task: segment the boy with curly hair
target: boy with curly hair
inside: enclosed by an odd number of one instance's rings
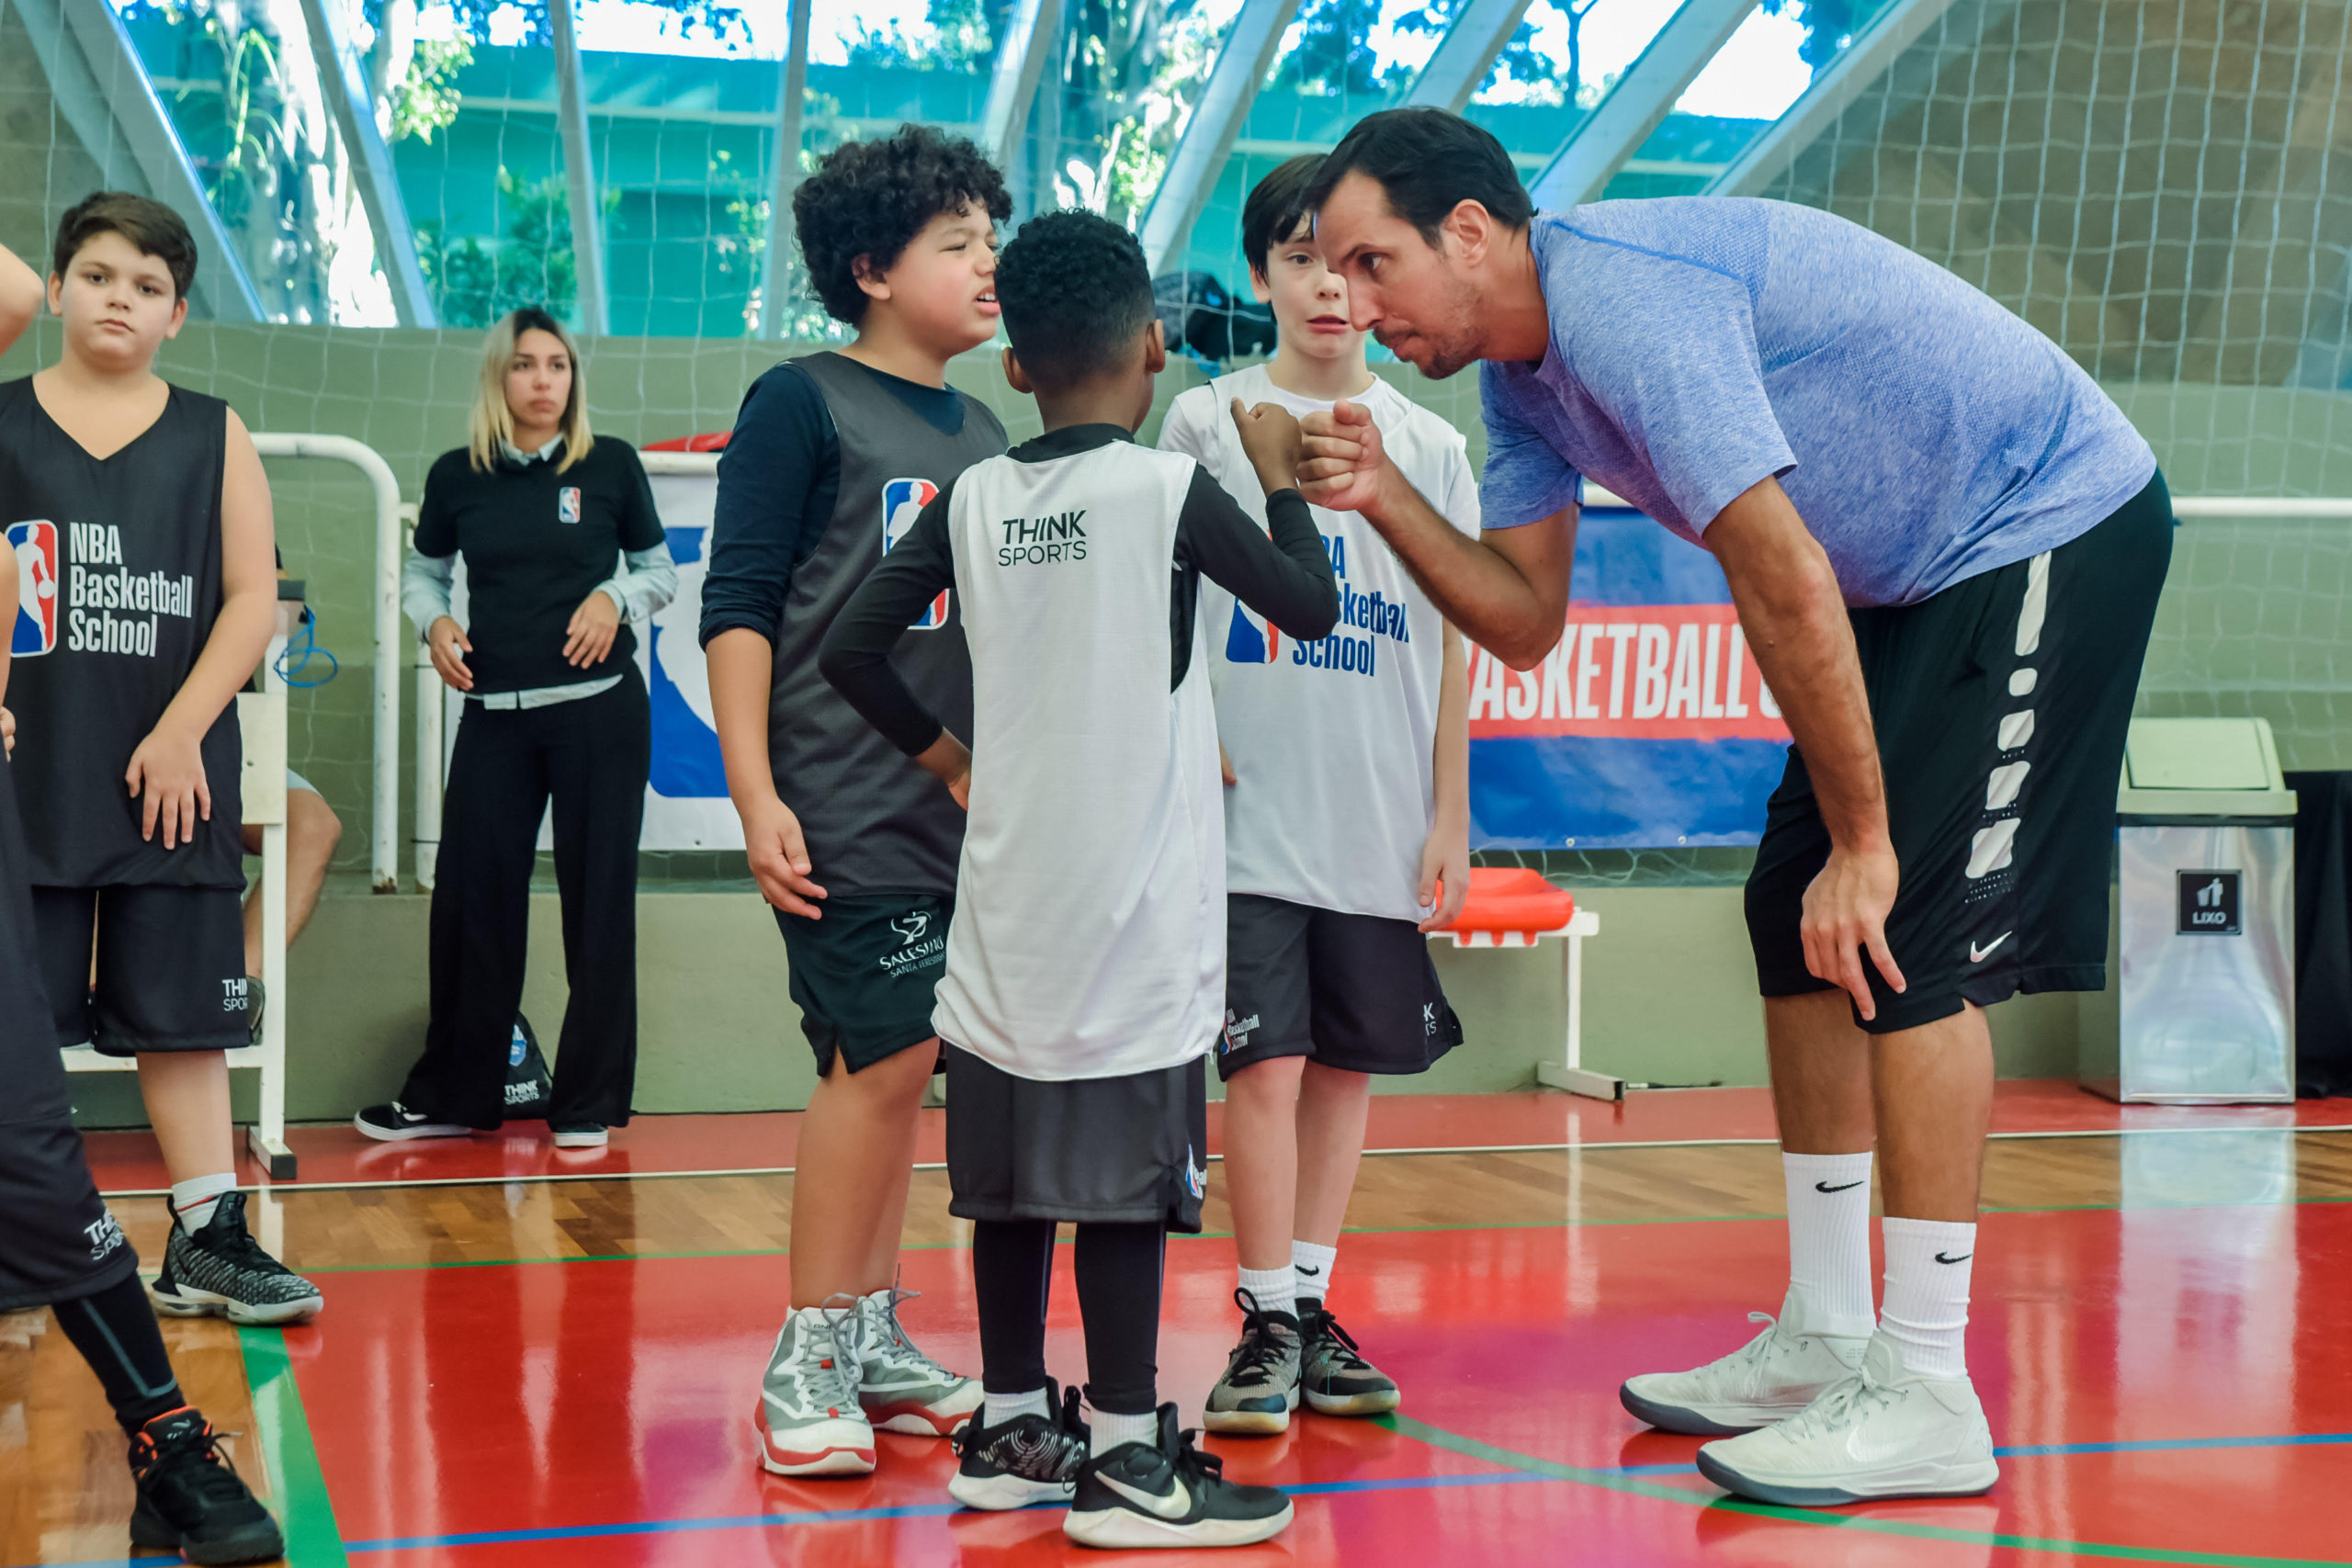
[[[969,141],[910,125],[884,140],[848,143],[829,153],[795,192],[795,223],[813,286],[830,313],[857,332],[847,348],[795,358],[766,372],[748,389],[723,457],[699,626],[729,788],[744,830],[750,869],[775,914],[819,1079],[799,1131],[792,1220],[790,1309],[765,1371],[757,1422],[765,1470],[793,1476],[866,1474],[875,1465],[874,1428],[948,1436],[981,1405],[981,1388],[921,1353],[898,1325],[895,1279],[922,1095],[941,1057],[930,1016],[953,908],[963,815],[924,772],[868,728],[818,673],[816,652],[834,616],[932,497],[970,464],[1005,450],[1006,433],[984,404],[945,385],[949,360],[995,336],[995,227],[1012,209],[1001,175]],[[968,723],[971,674],[957,604],[943,592],[901,629],[899,667],[937,710]]]

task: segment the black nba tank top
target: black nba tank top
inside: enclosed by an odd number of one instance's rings
[[[241,888],[241,741],[233,700],[205,734],[199,746],[211,801],[210,820],[198,819],[194,839],[166,852],[160,825],[152,840],[141,839],[141,800],[130,797],[123,779],[130,759],[187,679],[210,633],[222,601],[220,503],[227,413],[223,400],[172,387],[161,418],[110,457],[95,458],[47,415],[28,378],[0,385],[0,513],[19,579],[6,704],[19,721],[12,768],[35,886],[159,885]]]

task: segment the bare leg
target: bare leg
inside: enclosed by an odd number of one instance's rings
[[[176,1183],[235,1170],[229,1073],[223,1052],[218,1051],[141,1054],[138,1058],[142,1097],[171,1179]]]
[[[1297,1188],[1294,1239],[1327,1247],[1336,1246],[1362,1156],[1370,1098],[1370,1076],[1306,1063],[1301,1083],[1297,1106]]]
[[[1306,1111],[1300,1094],[1305,1057],[1289,1056],[1266,1059],[1239,1070],[1226,1084],[1223,1141],[1226,1190],[1231,1211],[1240,1268],[1254,1270],[1288,1269],[1299,1186],[1299,1123]]]
[[[891,1213],[903,1216],[915,1117],[939,1047],[934,1040],[921,1043],[854,1074],[837,1054],[832,1071],[813,1092],[801,1128],[796,1168],[791,1241],[792,1307],[820,1306],[834,1294],[869,1294],[880,1232]],[[888,1235],[888,1256],[895,1259],[899,1236],[894,1229]]]
[[[289,789],[287,797],[286,851],[287,858],[287,942],[290,948],[313,913],[342,829],[340,819],[321,795],[309,790]],[[243,903],[246,974],[260,976],[262,912],[259,885],[249,892]],[[245,830],[248,852],[259,853],[259,829],[249,826]]]
[[[903,1134],[892,1167],[893,1176],[887,1178],[881,1213],[876,1222],[859,1289],[860,1293],[870,1294],[893,1285],[897,1280],[919,1127],[918,1115],[910,1114],[903,1119]],[[918,1046],[910,1055],[930,1050],[936,1060],[936,1047]],[[917,1089],[917,1109],[922,1090]]]
[[[1871,1038],[1853,1023],[1849,1000],[1842,991],[1826,991],[1764,999],[1771,1085],[1781,1145],[1790,1154],[1826,1155],[1870,1152],[1874,1143]]]
[[[1967,1004],[1961,1013],[1918,1028],[1872,1039],[1872,1074],[1885,1213],[1890,1216],[1963,1224],[1974,1224],[1995,1074],[1987,1021],[1982,1009]]]

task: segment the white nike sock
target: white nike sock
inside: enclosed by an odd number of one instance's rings
[[[1286,1267],[1278,1269],[1256,1270],[1244,1268],[1238,1270],[1239,1289],[1250,1293],[1261,1310],[1297,1315],[1292,1269]]]
[[[1025,1414],[1038,1415],[1050,1420],[1053,1415],[1046,1390],[1041,1387],[1033,1391],[1013,1394],[985,1393],[981,1425],[993,1429]]]
[[[1336,1258],[1337,1246],[1324,1247],[1304,1241],[1294,1240],[1292,1247],[1292,1267],[1295,1280],[1295,1297],[1320,1300],[1327,1298]]]
[[[1098,1410],[1089,1411],[1091,1428],[1090,1455],[1096,1458],[1129,1442],[1157,1443],[1159,1432],[1159,1418],[1156,1411],[1136,1415],[1119,1415]]]
[[[171,1204],[180,1224],[190,1235],[197,1233],[210,1220],[220,1198],[237,1188],[237,1178],[233,1172],[225,1172],[172,1184]]]
[[[1882,1224],[1886,1259],[1884,1305],[1879,1330],[1896,1344],[1905,1370],[1928,1378],[1956,1380],[1966,1377],[1964,1338],[1977,1228],[1976,1224],[1886,1217]]]
[[[1805,1308],[1799,1328],[1824,1335],[1867,1337],[1873,1329],[1868,1230],[1871,1154],[1808,1155],[1782,1153],[1789,1227],[1792,1293]]]

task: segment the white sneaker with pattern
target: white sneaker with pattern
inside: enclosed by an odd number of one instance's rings
[[[792,1310],[781,1329],[763,1381],[760,1407],[755,1418],[764,1469],[779,1475],[803,1476],[865,1474],[875,1469],[874,1430],[859,1404],[858,1307],[829,1303],[822,1307]]]
[[[1804,1331],[1802,1305],[1793,1290],[1784,1300],[1781,1317],[1750,1312],[1749,1320],[1766,1325],[1766,1329],[1740,1349],[1690,1371],[1637,1375],[1622,1384],[1621,1402],[1633,1416],[1663,1431],[1722,1438],[1747,1432],[1798,1415],[1826,1391],[1855,1375],[1869,1340],[1864,1337],[1828,1336]]]
[[[920,1436],[953,1436],[982,1408],[985,1395],[979,1380],[952,1373],[924,1353],[907,1336],[898,1318],[898,1304],[915,1294],[894,1287],[859,1299],[856,1308],[860,1364],[858,1401],[875,1428]]]

